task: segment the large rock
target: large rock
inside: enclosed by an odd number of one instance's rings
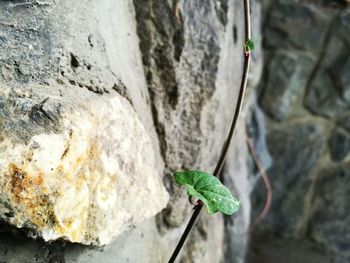
[[[273,3],[268,16],[265,31],[265,43],[267,48],[295,49],[302,50],[318,51],[322,46],[322,42],[326,36],[326,32],[325,28],[329,22],[329,18],[324,11],[306,3],[297,3],[294,1],[289,1],[275,0]],[[306,35],[305,32],[309,32]]]
[[[300,100],[301,96],[304,92],[313,64],[313,60],[307,55],[300,53],[293,52],[295,53],[279,51],[271,59],[267,69],[268,72],[266,78],[265,88],[262,96],[261,103],[264,110],[275,119],[279,121],[286,119],[290,115],[298,100]]]
[[[332,117],[336,116],[340,114],[349,108],[349,104],[342,100],[341,95],[337,92],[337,88],[330,72],[326,70],[319,70],[315,77],[312,81],[308,90],[305,100],[306,107],[313,113],[327,117]]]
[[[325,245],[332,255],[333,261],[337,263],[346,262],[350,260],[349,246],[350,242],[350,219],[349,215],[350,205],[350,197],[348,184],[350,183],[349,163],[337,166],[330,166],[320,171],[315,187],[315,192],[313,196],[311,223],[309,231],[313,239]]]
[[[269,130],[267,137],[267,145],[273,161],[272,167],[266,171],[269,176],[272,184],[273,196],[271,211],[267,217],[265,222],[256,228],[266,233],[266,231],[277,231],[283,236],[295,236],[297,231],[298,225],[302,219],[303,215],[303,208],[302,204],[305,194],[311,186],[311,172],[316,165],[325,145],[325,141],[322,137],[323,127],[317,124],[299,122]],[[255,206],[258,205],[257,200],[265,200],[265,191],[259,199],[255,199]]]
[[[336,128],[332,133],[329,141],[330,151],[331,158],[335,161],[341,161],[347,156],[350,151],[350,137],[349,133],[340,128]]]
[[[159,212],[167,204],[168,196],[156,168],[154,150],[149,136],[128,101],[117,94],[106,99],[77,90],[65,91],[64,97],[37,85],[30,91],[12,89],[8,90],[2,85],[0,100],[1,127],[0,132],[0,173],[1,183],[0,216],[2,220],[20,228],[27,227],[33,236],[40,236],[47,241],[60,238],[79,243],[103,245],[108,243],[122,232]]]
[[[349,69],[350,57],[348,37],[344,32],[348,32],[349,28],[349,19],[350,15],[347,9],[338,14],[333,18],[334,20],[329,26],[329,34],[328,38],[324,43],[324,52],[319,54],[319,60],[314,70],[314,74],[310,75],[310,81],[304,102],[307,109],[309,109],[312,113],[326,117],[335,117],[350,109],[350,101],[349,88],[350,82],[348,73]]]
[[[9,158],[18,165],[5,168],[8,175],[20,174],[13,184],[21,199],[11,199],[11,176],[3,176],[9,182],[3,192],[17,214],[18,221],[12,220],[13,213],[4,213],[5,229],[11,226],[24,226],[21,233],[41,235],[47,239],[61,237],[81,243],[106,243],[117,234],[115,241],[100,249],[56,242],[48,244],[5,234],[0,239],[0,249],[8,252],[0,254],[0,260],[22,262],[65,262],[166,262],[175,246],[192,211],[184,189],[173,184],[172,172],[178,169],[201,169],[211,171],[215,165],[226,137],[236,101],[243,63],[243,2],[230,0],[161,1],[157,0],[99,1],[0,1],[0,44],[3,51],[0,56],[0,78],[13,96],[4,95],[4,108],[22,122],[11,121],[8,112],[4,113],[3,134],[22,140],[17,142],[11,141],[7,147],[15,147],[20,154]],[[245,166],[246,157],[245,142],[239,138],[245,134],[243,117],[240,123],[240,136],[235,139],[235,149],[228,159],[231,164],[222,176],[241,198],[244,209],[231,220],[229,228],[225,228],[224,218],[220,215],[210,218],[203,212],[180,256],[184,262],[220,262],[224,254],[233,251],[229,261],[242,261],[245,253],[250,214],[249,193],[251,189]],[[64,224],[67,234],[60,234],[50,220],[51,232],[35,225],[36,219],[30,212],[32,208],[21,188],[21,180],[37,175],[39,169],[47,169],[40,188],[35,190],[45,192],[50,202],[71,211],[66,214],[56,213],[60,220],[71,217],[78,221],[79,209],[72,209],[74,204],[85,205],[81,200],[88,194],[90,203],[99,203],[86,211],[90,220],[85,229],[102,239],[97,241],[87,236],[74,239],[68,226]],[[83,160],[80,169],[58,158],[64,154],[61,149],[70,140],[68,131],[71,127],[83,142],[73,150],[69,149],[65,158],[73,158],[93,146],[98,148],[92,157]],[[83,185],[78,179],[81,171],[98,173],[86,180],[98,180],[95,192],[78,191]],[[260,72],[260,55],[258,47],[254,52],[251,83],[254,87]],[[56,168],[62,163],[73,176],[70,184],[64,180],[57,182]],[[257,38],[259,25],[259,4],[252,4],[253,32]],[[38,167],[31,163],[24,167],[21,162],[30,162],[22,156],[32,151],[42,159]],[[160,211],[166,202],[167,196],[159,180],[166,186],[171,198],[165,209],[155,217],[144,219]],[[239,239],[234,235],[229,246],[224,247],[224,239],[235,233],[239,233]],[[21,112],[11,101],[27,103]],[[121,173],[113,187],[114,173],[122,166]],[[61,200],[50,189],[61,187]],[[112,204],[114,199],[116,206],[103,213],[99,211]],[[116,163],[106,160],[105,151],[111,154]],[[238,165],[241,171],[239,179],[234,179]],[[235,245],[245,239],[236,255]],[[139,185],[146,178],[149,185]],[[111,193],[101,197],[99,191]],[[119,197],[113,198],[113,188]],[[57,114],[58,103],[63,107]],[[49,142],[57,148],[48,148]],[[86,189],[95,189],[93,185],[89,185]],[[34,138],[38,141],[32,148]],[[129,139],[120,142],[121,137]],[[120,232],[131,227],[130,231]]]

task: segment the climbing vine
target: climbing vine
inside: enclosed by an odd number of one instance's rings
[[[207,208],[209,215],[219,211],[228,215],[231,215],[239,210],[239,200],[233,197],[228,188],[221,183],[217,177],[222,170],[232,139],[242,108],[245,93],[247,85],[247,79],[250,63],[251,52],[254,48],[254,43],[251,39],[250,15],[249,0],[243,0],[244,5],[245,33],[245,40],[243,44],[243,49],[244,63],[238,99],[235,109],[230,129],[220,157],[213,174],[201,171],[184,171],[176,172],[174,176],[176,183],[187,186],[187,194],[199,199],[194,207],[194,211],[187,226],[176,247],[169,261],[171,263],[175,261],[201,211],[204,204]]]

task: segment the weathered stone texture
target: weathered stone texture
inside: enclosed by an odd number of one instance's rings
[[[5,230],[11,225],[18,228],[9,228],[19,238],[6,234],[0,240],[0,260],[8,262],[81,262],[166,262],[181,234],[191,212],[185,191],[173,183],[172,172],[179,169],[213,169],[225,140],[235,105],[242,70],[243,6],[241,2],[230,0],[212,1],[206,0],[182,1],[137,0],[119,1],[37,1],[0,1],[0,46],[3,51],[0,56],[1,97],[0,106],[1,146],[5,150],[0,153],[1,202],[0,211]],[[228,221],[220,215],[209,218],[203,213],[180,257],[181,262],[219,262],[224,259],[224,253],[231,255],[226,262],[242,262],[245,256],[250,214],[249,196],[251,185],[246,168],[246,155],[245,142],[239,138],[246,135],[242,118],[237,136],[223,178],[242,200],[242,211]],[[118,236],[110,245],[100,249],[56,242],[49,244],[24,238],[23,233],[51,240],[60,238],[83,244],[106,244]],[[259,46],[253,56],[251,86],[256,85],[261,68]],[[254,37],[259,34],[259,3],[252,3]],[[224,239],[230,239],[228,246],[224,246]],[[37,214],[39,208],[45,210]],[[130,228],[134,230],[121,233]]]
[[[0,150],[1,197],[0,215],[2,220],[20,228],[25,227],[33,231],[32,235],[41,237],[47,241],[62,238],[73,242],[102,245],[109,243],[119,234],[134,225],[154,215],[164,207],[168,200],[168,195],[163,186],[155,164],[155,155],[151,140],[139,119],[128,102],[119,95],[103,99],[95,95],[86,93],[81,90],[66,91],[64,96],[47,91],[44,87],[31,87],[38,93],[15,90],[8,90],[3,86],[0,95],[3,103],[0,109],[2,117]],[[22,130],[23,136],[19,136],[13,129]]]
[[[98,19],[108,15],[104,10],[106,5],[115,8],[120,6],[106,2],[103,6],[90,3],[19,1],[1,1],[1,32],[7,40],[2,42],[1,83],[1,144],[2,220],[20,228],[28,228],[33,236],[39,236],[47,240],[65,239],[78,243],[103,245],[111,242],[117,235],[159,212],[167,203],[168,194],[163,186],[154,128],[149,123],[151,114],[144,99],[140,100],[142,88],[136,93],[132,87],[127,91],[123,80],[130,84],[130,79],[137,76],[143,81],[142,65],[132,57],[127,61],[136,71],[126,77],[123,71],[113,71],[113,64],[109,63],[108,48],[111,43],[124,37],[127,26],[120,30],[118,37],[106,35],[99,26]],[[134,109],[118,92],[130,101],[139,102]],[[130,13],[125,12],[125,22],[133,21]],[[138,45],[130,45],[129,52],[138,51]],[[126,12],[133,6],[121,4]],[[138,40],[135,33],[130,39]],[[142,111],[142,115],[135,114]]]

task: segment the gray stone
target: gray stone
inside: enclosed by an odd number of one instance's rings
[[[150,91],[154,117],[159,136],[162,155],[165,161],[167,176],[165,180],[168,189],[171,194],[171,201],[166,208],[157,218],[158,226],[163,233],[180,226],[187,218],[190,210],[187,197],[182,188],[174,185],[171,172],[180,169],[198,169],[213,170],[220,153],[222,145],[226,137],[237,96],[237,90],[230,87],[227,83],[239,83],[241,75],[234,64],[242,62],[242,53],[243,34],[242,27],[243,20],[240,12],[233,16],[235,9],[243,7],[241,2],[228,1],[227,23],[223,23],[225,18],[222,14],[223,8],[218,14],[218,5],[226,1],[178,1],[179,20],[171,15],[173,11],[165,1],[155,1],[145,7],[144,1],[136,1],[136,11],[139,22],[138,31],[141,38],[141,48],[143,52],[143,60],[147,76],[147,80]],[[250,211],[248,208],[244,214],[239,215],[240,220],[244,222],[245,227],[235,226],[226,231],[236,237],[234,231],[241,230],[240,240],[247,237],[245,230]],[[186,260],[196,261],[195,255],[202,253],[198,251],[191,251],[192,256],[185,256]],[[248,191],[242,191],[239,196],[249,202]],[[238,257],[245,252],[246,242],[241,247]],[[231,159],[238,159],[245,164],[245,159],[237,156]],[[244,141],[240,140],[236,145],[244,145]],[[234,177],[231,173],[223,177]],[[193,244],[194,249],[199,249],[198,245]],[[229,246],[228,253],[230,252],[234,246]],[[259,72],[251,74],[259,77]],[[245,170],[242,174],[244,178],[247,174]],[[254,82],[254,77],[249,81]],[[218,112],[222,117],[217,117]],[[235,252],[232,257],[237,257]]]
[[[251,107],[250,117],[247,121],[247,134],[251,141],[254,147],[254,149],[261,164],[265,169],[269,169],[272,164],[272,159],[268,151],[266,139],[267,131],[266,119],[263,112],[259,106],[256,100],[256,96],[254,96],[254,100]],[[260,171],[255,171],[256,175]]]
[[[330,69],[334,72],[334,68],[339,68],[339,66],[343,65],[344,61],[345,61],[344,56],[346,57],[348,52],[348,47],[346,43],[342,37],[335,33],[330,35],[329,38],[327,42],[327,46],[325,52],[325,54],[319,59],[323,60],[318,64],[318,68],[326,69]],[[336,32],[337,28],[338,27],[334,26],[333,25],[332,32]]]
[[[277,232],[281,235],[291,236],[295,236],[297,226],[301,219],[303,212],[303,205],[305,194],[308,190],[311,184],[310,172],[315,166],[319,158],[325,144],[322,135],[322,126],[317,124],[305,123],[297,123],[293,124],[287,124],[279,128],[269,130],[267,140],[269,151],[273,160],[273,164],[269,170],[267,170],[273,189],[273,195],[272,206],[265,222],[256,227],[262,231],[270,231]],[[256,199],[265,200],[265,193],[263,192],[263,196],[256,197],[255,202],[255,206],[260,206]]]
[[[160,174],[172,198],[165,211],[157,216],[145,221],[139,204],[147,200],[144,194],[148,187],[140,187],[140,194],[129,192],[125,185],[135,184],[133,189],[137,189],[141,180],[148,172],[124,176],[125,184],[119,183],[126,196],[136,198],[121,203],[122,212],[114,216],[126,221],[114,230],[119,235],[114,242],[104,248],[88,247],[79,245],[55,243],[51,244],[25,239],[21,236],[1,236],[0,247],[6,252],[0,255],[0,261],[28,262],[97,262],[166,262],[177,242],[192,210],[187,200],[185,190],[174,185],[172,172],[179,169],[213,169],[224,143],[236,100],[242,67],[243,19],[242,2],[231,1],[139,1],[71,1],[0,1],[0,43],[2,50],[0,57],[0,79],[11,89],[15,87],[27,94],[57,94],[41,104],[33,97],[34,105],[20,103],[20,110],[10,105],[8,96],[0,102],[2,116],[21,116],[37,104],[31,117],[21,124],[4,117],[6,130],[12,125],[17,144],[28,147],[22,142],[33,136],[26,128],[24,132],[18,131],[29,123],[39,132],[65,133],[65,114],[61,118],[54,103],[62,100],[63,110],[68,99],[82,118],[87,115],[97,119],[95,129],[85,129],[86,134],[104,134],[98,142],[106,142],[101,149],[112,148],[114,153],[118,147],[110,138],[109,129],[103,127],[103,121],[113,117],[116,110],[128,109],[126,115],[130,114],[129,125],[144,126],[142,135],[135,130],[123,135],[132,136],[134,131],[151,142],[154,155],[154,165],[150,184],[162,188],[162,183],[152,183]],[[243,240],[239,253],[233,254],[232,260],[241,260],[246,248],[250,214],[249,197],[250,187],[245,169],[246,153],[239,153],[246,143],[238,138],[235,142],[236,153],[228,159],[232,166],[224,175],[234,189],[239,189],[238,185],[246,185],[238,193],[246,205],[243,213],[237,215],[237,222],[225,230],[224,219],[220,216],[209,219],[205,212],[193,231],[192,240],[180,256],[184,262],[220,262],[223,257],[224,234],[231,235],[239,232],[239,239],[232,238],[234,245]],[[150,215],[161,207],[163,189],[159,196],[150,192],[155,207],[146,210]],[[139,214],[131,218],[127,211],[129,202],[132,209],[139,207]],[[242,168],[239,182],[233,180],[237,165]],[[250,83],[256,83],[259,76],[259,70],[252,72]],[[260,66],[259,47],[254,56],[256,69]],[[31,151],[40,151],[43,143],[32,143]],[[252,24],[258,28],[260,16],[254,15]],[[129,162],[124,162],[128,171],[138,169]],[[245,136],[244,119],[241,119],[240,134]],[[132,159],[142,158],[146,161],[153,155],[151,150],[145,159],[139,154]],[[101,170],[101,184],[109,175]],[[258,14],[256,3],[252,8],[253,14]],[[120,231],[133,226],[136,228],[124,232]],[[94,216],[96,211],[91,211],[90,219]],[[22,229],[26,235],[30,234],[27,229]],[[136,148],[146,146],[139,143]],[[117,93],[123,96],[128,100],[120,98]],[[51,115],[53,122],[46,119]],[[114,165],[123,165],[123,161]]]
[[[350,218],[349,214],[350,208],[350,192],[349,188],[350,178],[350,168],[348,164],[344,164],[339,166],[325,168],[320,173],[316,183],[314,196],[313,197],[312,210],[313,212],[309,222],[311,237],[318,242],[325,244],[326,248],[332,253],[333,262],[348,262],[350,259]]]
[[[349,71],[350,59],[349,46],[346,42],[346,32],[345,28],[348,26],[346,20],[347,16],[345,11],[333,20],[336,20],[330,25],[332,27],[328,36],[329,39],[326,43],[325,52],[320,57],[316,74],[313,78],[308,89],[305,101],[305,105],[312,113],[328,117],[333,117],[343,112],[350,107],[349,78]]]
[[[328,31],[327,38],[324,42],[324,48],[323,53],[320,53],[319,57],[319,61],[317,66],[317,70],[322,70],[331,72],[333,81],[339,90],[345,89],[342,86],[347,83],[346,76],[346,72],[349,65],[346,65],[348,58],[350,55],[349,48],[349,44],[347,41],[348,34],[347,33],[350,29],[347,21],[349,14],[346,10],[338,14],[333,20]],[[340,79],[344,78],[344,80]]]
[[[331,259],[329,253],[324,249],[322,245],[316,243],[306,239],[297,239],[274,237],[260,236],[255,238],[256,242],[251,249],[251,253],[247,261],[249,263],[294,263],[300,262],[315,263],[330,263]]]
[[[332,133],[329,142],[330,152],[331,158],[335,161],[341,161],[347,156],[350,151],[350,134],[342,129],[340,128],[336,128]]]
[[[350,13],[348,9],[343,9],[342,12],[340,12],[336,26],[337,33],[339,36],[340,37],[345,40],[348,46],[350,46],[350,37],[348,33],[350,29]]]
[[[286,1],[276,1],[269,15],[265,32],[265,43],[268,48],[279,49],[297,49],[313,51],[318,51],[321,47],[326,33],[327,23],[329,22],[329,18],[326,13],[312,5],[305,3],[290,1],[284,2]]]
[[[343,116],[337,120],[337,125],[338,125],[350,132],[350,116],[349,114],[345,114],[347,115]]]
[[[347,101],[346,102],[350,103],[350,56],[349,56],[346,61],[337,72],[336,76],[338,77],[339,84],[342,96],[343,99]]]
[[[266,76],[266,84],[265,82],[261,102],[262,106],[265,112],[274,118],[279,121],[283,120],[290,115],[296,102],[303,93],[306,85],[314,62],[308,56],[301,53],[290,53],[281,51],[274,54],[274,55],[268,65]]]
[[[334,117],[341,113],[343,113],[346,109],[350,108],[350,104],[345,102],[340,95],[336,90],[335,82],[333,80],[331,73],[327,71],[319,70],[309,86],[305,99],[305,105],[312,113],[323,116],[328,117]]]

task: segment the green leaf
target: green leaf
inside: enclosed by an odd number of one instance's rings
[[[246,52],[251,51],[253,51],[255,47],[255,46],[254,42],[250,39],[247,39],[244,44],[244,47]]]
[[[220,211],[225,214],[230,215],[238,211],[240,205],[240,201],[232,196],[228,188],[221,183],[219,179],[212,175],[208,173],[200,171],[183,171],[175,173],[175,179],[176,183],[186,186],[188,195],[193,196],[199,199],[207,206],[208,214],[212,214]]]

